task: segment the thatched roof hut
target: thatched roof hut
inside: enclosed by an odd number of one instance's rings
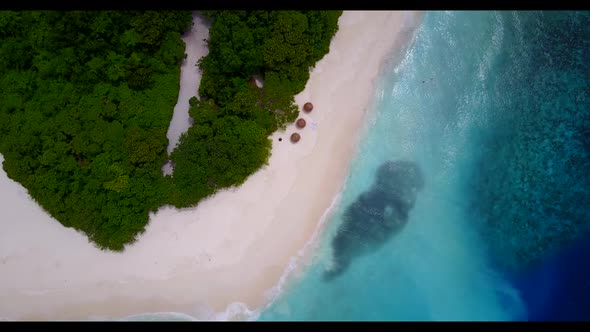
[[[296,143],[301,139],[301,138],[300,134],[296,133],[293,133],[290,137],[291,142]]]
[[[249,86],[254,87],[256,87],[256,79],[253,77],[251,77],[248,82]]]
[[[248,84],[252,87],[262,88],[263,86],[263,81],[261,76],[257,74],[251,76],[248,82]]]
[[[300,129],[304,128],[306,125],[306,121],[302,118],[301,118],[296,121],[296,127]]]
[[[303,107],[304,111],[308,113],[312,111],[313,109],[313,104],[310,102],[306,102]]]

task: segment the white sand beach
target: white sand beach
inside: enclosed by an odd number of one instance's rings
[[[251,176],[241,187],[221,192],[191,209],[178,210],[166,207],[152,217],[146,231],[137,242],[121,253],[104,252],[95,248],[84,235],[64,227],[45,213],[31,200],[23,187],[8,179],[3,170],[0,174],[0,272],[0,318],[20,320],[62,320],[115,319],[148,312],[181,312],[202,319],[215,319],[210,312],[223,312],[231,303],[241,303],[251,310],[261,307],[266,301],[265,293],[279,281],[290,260],[309,240],[323,214],[341,189],[367,112],[374,95],[374,83],[384,59],[407,39],[407,23],[416,21],[417,13],[372,11],[368,12],[344,12],[339,22],[339,30],[332,42],[330,52],[314,68],[304,91],[295,98],[300,107],[309,100],[314,104],[313,112],[300,114],[309,124],[299,131],[293,125],[272,135],[273,147],[269,165]],[[183,114],[175,115],[171,125],[176,133],[187,129],[187,95],[195,94],[199,75],[193,67],[190,74],[182,73],[179,104],[183,103]],[[201,37],[186,38],[188,51],[187,63],[206,53]],[[201,36],[205,28],[200,20],[195,20],[194,36]],[[303,137],[296,145],[289,142],[289,135],[296,130]],[[169,136],[173,146],[174,140],[170,129]]]

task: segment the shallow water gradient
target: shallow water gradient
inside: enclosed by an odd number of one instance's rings
[[[376,102],[340,200],[304,273],[294,276],[281,297],[262,313],[260,320],[579,320],[590,318],[590,280],[588,271],[578,268],[578,273],[572,273],[575,266],[587,261],[590,245],[584,242],[590,216],[590,101],[588,53],[590,49],[590,20],[588,12],[428,12],[401,63],[392,63],[383,70],[375,96]],[[345,230],[343,218],[348,207],[372,186],[378,166],[389,160],[406,160],[418,164],[424,176],[424,187],[417,195],[406,225],[383,245],[374,247],[370,236],[358,236],[359,247],[371,248],[356,256],[341,275],[328,281],[321,277],[333,264],[332,240]]]

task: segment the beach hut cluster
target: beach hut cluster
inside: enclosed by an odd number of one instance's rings
[[[299,133],[295,132],[291,134],[290,139],[292,143],[296,143],[301,139],[301,135]],[[305,128],[306,124],[306,123],[305,119],[301,118],[299,118],[296,122],[296,128],[301,129]],[[307,113],[311,112],[313,109],[313,104],[310,102],[306,102],[303,107],[303,110]]]

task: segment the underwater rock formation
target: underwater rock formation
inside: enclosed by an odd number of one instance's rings
[[[408,221],[408,213],[413,208],[417,194],[424,186],[424,180],[420,169],[416,163],[405,161],[388,161],[379,167],[376,176],[376,181],[368,191],[362,193],[347,209],[344,215],[342,224],[332,242],[334,268],[325,272],[324,280],[330,280],[343,273],[355,257],[370,251],[376,250],[394,235],[399,232]]]

